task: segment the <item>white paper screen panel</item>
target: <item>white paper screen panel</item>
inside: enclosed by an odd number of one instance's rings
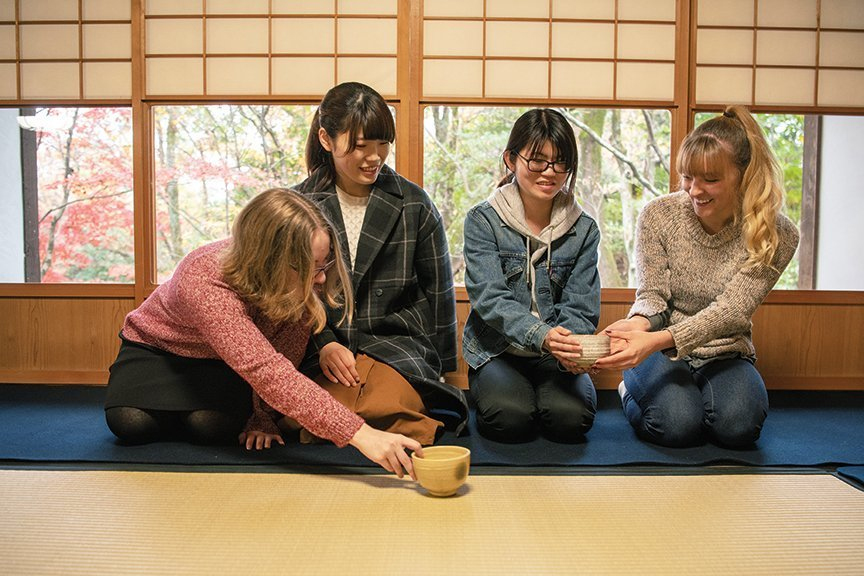
[[[820,36],[820,48],[819,52],[820,64],[824,66],[849,67],[855,67],[864,68],[864,32],[823,32]]]
[[[233,58],[223,58],[215,57],[206,59],[207,70],[206,81],[208,94],[219,95],[256,95],[269,93],[268,64],[268,58],[237,57]]]
[[[442,96],[475,97],[482,95],[483,85],[483,60],[443,60],[427,59],[424,63],[423,86],[423,93],[430,97]]]
[[[385,19],[353,18],[351,19],[341,19],[338,24],[338,48],[339,54],[358,54],[395,55],[397,44],[397,21],[393,19]]]
[[[543,98],[547,96],[548,69],[549,63],[545,61],[490,60],[486,62],[486,96],[493,97],[520,98]]]
[[[14,26],[4,25],[0,25],[0,59],[7,60],[12,60],[16,59],[16,32]]]
[[[818,97],[821,106],[864,106],[864,70],[822,70],[820,74]]]
[[[864,3],[860,0],[821,0],[820,8],[821,24],[823,28],[856,29],[864,29]]]
[[[148,20],[146,24],[146,55],[179,54],[201,54],[203,50],[204,34],[201,19],[184,18],[180,19]]]
[[[148,15],[201,15],[203,12],[203,0],[145,0],[145,13]]]
[[[0,21],[14,21],[16,16],[15,11],[15,0],[0,0]]]
[[[806,69],[758,68],[756,72],[755,87],[755,100],[764,105],[813,105],[815,96],[815,70]]]
[[[552,18],[571,19],[613,20],[615,16],[615,0],[582,0],[578,1],[568,0],[554,0],[552,6]]]
[[[0,60],[8,60],[2,64],[3,87],[0,91],[0,99],[69,100],[131,100],[131,75],[132,43],[131,2],[122,0],[31,0],[21,1],[3,0],[0,4],[0,20],[7,23],[0,26]]]
[[[385,96],[395,95],[397,86],[397,2],[388,0],[341,0],[290,2],[275,0],[258,1],[242,2],[185,0],[176,4],[162,0],[148,0],[145,16],[145,94],[152,97],[185,95],[190,96],[305,96],[321,94],[338,82],[353,80],[370,84]],[[193,72],[192,67],[197,64],[202,68]]]
[[[75,99],[79,97],[80,87],[80,68],[78,63],[52,62],[47,63],[21,63],[21,96],[25,99]]]
[[[206,13],[213,15],[221,15],[242,14],[246,15],[255,14],[267,14],[269,9],[268,0],[207,0],[206,5]]]
[[[16,66],[14,63],[0,63],[0,99],[15,99],[17,95],[17,90],[18,86]]]
[[[675,12],[676,4],[675,0],[618,0],[618,18],[622,20],[668,21],[674,21],[676,18]]]
[[[324,93],[334,85],[336,76],[335,63],[334,58],[312,57],[293,57],[291,58],[273,58],[271,62],[272,74],[272,89],[275,94],[315,95]]]
[[[85,20],[131,20],[131,2],[114,0],[83,0],[83,16]]]
[[[424,3],[423,95],[430,97],[548,98],[563,99],[670,101],[674,98],[674,62],[676,42],[676,0],[598,0],[535,2],[516,0],[495,0],[456,2],[445,0],[429,0]],[[591,73],[590,82],[573,74]],[[456,61],[471,62],[457,66]]]
[[[615,55],[615,26],[610,23],[587,23],[557,22],[552,24],[552,58],[580,58],[585,59],[594,58],[613,59]]]
[[[83,95],[85,99],[127,99],[132,92],[131,81],[132,75],[130,62],[84,62],[83,67]]]
[[[552,75],[551,98],[571,98],[608,100],[613,98],[614,90],[614,65],[610,62],[556,61],[552,63]]]
[[[77,24],[39,25],[28,24],[19,26],[21,56],[21,60],[42,60],[77,59],[79,55],[78,39],[79,29]]]
[[[548,18],[549,14],[549,3],[544,1],[540,2],[534,1],[534,2],[522,0],[486,0],[486,16],[492,18]]]
[[[337,5],[338,13],[346,15],[373,15],[375,14],[396,16],[398,5],[397,0],[338,0]]]
[[[146,72],[148,92],[153,94],[174,95],[202,94],[204,86],[204,63],[203,58],[148,58],[146,62]]]
[[[549,44],[549,26],[547,22],[529,22],[489,21],[486,25],[486,55],[494,57],[536,57],[544,58],[548,56]]]
[[[697,7],[697,23],[701,26],[754,26],[754,0],[699,0]]]
[[[817,15],[818,11],[817,0],[758,0],[757,20],[759,27],[772,27],[815,28],[817,24]]]
[[[21,21],[77,21],[79,16],[78,7],[78,0],[19,0],[19,12]]]
[[[131,59],[131,24],[84,24],[82,28],[83,32],[83,58],[88,59],[109,59],[116,58]]]
[[[206,24],[206,32],[207,52],[211,54],[262,54],[266,55],[268,51],[269,23],[267,19],[255,18],[246,18],[242,19],[207,19]]]
[[[338,58],[337,63],[337,79],[338,83],[350,81],[361,82],[373,87],[383,95],[396,94],[397,72],[397,62],[396,57],[390,58]]]
[[[469,18],[474,17],[479,18],[484,16],[484,0],[426,0],[423,5],[425,17],[446,17]]]
[[[272,14],[276,15],[287,14],[297,15],[308,14],[330,14],[333,12],[334,0],[305,0],[301,1],[295,0],[272,0]]]
[[[696,98],[697,102],[708,104],[749,104],[752,100],[752,90],[753,74],[751,68],[696,67]]]
[[[469,21],[425,21],[424,26],[424,54],[430,57],[443,56],[483,56],[483,22]]]
[[[736,103],[754,106],[864,106],[864,91],[851,91],[842,83],[845,78],[850,86],[860,86],[860,78],[864,71],[864,2],[859,0],[712,0],[698,0],[697,5],[695,98],[697,104],[723,104]]]
[[[274,54],[332,54],[335,46],[335,28],[332,18],[279,18],[272,21],[272,49]]]

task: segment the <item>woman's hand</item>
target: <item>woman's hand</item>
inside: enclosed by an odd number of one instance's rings
[[[347,348],[337,342],[331,342],[322,347],[319,353],[319,364],[324,375],[331,381],[335,383],[337,382],[349,387],[356,386],[359,384],[359,375],[356,369],[356,360],[352,352]]]
[[[406,449],[411,450],[422,456],[422,447],[419,442],[400,434],[395,434],[378,430],[364,423],[348,443],[354,446],[365,456],[388,471],[394,473],[401,479],[406,471],[414,481],[416,479],[411,458]]]
[[[551,353],[565,367],[582,356],[582,348],[577,336],[573,335],[571,331],[561,326],[557,326],[550,329],[547,333],[544,340],[543,347]]]
[[[267,433],[260,431],[242,432],[239,436],[239,442],[241,446],[245,444],[246,450],[256,450],[269,449],[274,442],[281,445],[285,445],[283,438],[278,434]]]
[[[610,348],[611,352],[608,356],[598,359],[592,367],[601,370],[613,369],[620,370],[631,368],[639,364],[652,353],[674,346],[674,340],[668,329],[657,332],[650,332],[639,330],[622,331],[607,328],[604,332],[610,337]]]
[[[636,315],[628,319],[621,319],[606,327],[603,332],[608,334],[608,331],[612,330],[617,331],[641,331],[646,332],[650,330],[650,322],[645,317]]]

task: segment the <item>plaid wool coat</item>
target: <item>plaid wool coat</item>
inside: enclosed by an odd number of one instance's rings
[[[417,389],[429,411],[449,411],[455,418],[440,414],[435,415],[461,432],[467,419],[467,401],[462,390],[440,381],[442,373],[456,370],[457,334],[454,287],[447,240],[441,216],[426,192],[385,165],[381,170],[372,191],[361,231],[352,275],[355,303],[353,323],[336,326],[342,310],[329,310],[327,328],[311,339],[303,369],[312,376],[318,372],[317,351],[329,342],[338,341],[356,354],[363,353],[394,368]],[[335,185],[321,190],[313,176],[293,188],[311,198],[331,220],[339,236],[345,262],[351,270],[346,234]]]

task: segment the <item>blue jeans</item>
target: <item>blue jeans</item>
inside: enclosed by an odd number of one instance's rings
[[[638,435],[645,440],[664,446],[681,447],[702,444],[707,440],[723,446],[738,448],[752,447],[759,437],[768,411],[768,398],[763,379],[750,360],[739,358],[717,360],[693,370],[685,360],[674,361],[657,351],[637,366],[624,372],[625,393],[622,398],[624,413]]]
[[[478,430],[483,436],[497,441],[513,443],[529,441],[539,433],[554,441],[572,443],[584,441],[585,435],[593,425],[596,409],[596,393],[593,383],[587,374],[574,374],[559,370],[556,359],[550,355],[537,358],[516,356],[503,352],[476,370],[469,370],[469,390],[475,400]]]

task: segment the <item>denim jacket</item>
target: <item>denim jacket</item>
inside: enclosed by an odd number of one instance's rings
[[[600,280],[597,268],[600,234],[596,222],[583,212],[566,232],[551,243],[551,253],[533,263],[535,283],[534,291],[540,318],[531,313],[531,288],[526,273],[531,261],[525,236],[503,221],[488,200],[470,209],[466,217],[464,227],[465,286],[471,303],[471,309],[464,328],[462,345],[463,357],[469,366],[476,369],[512,346],[528,353],[543,354],[542,345],[547,333],[552,327],[560,325],[578,334],[593,334],[598,326],[600,308]]]

